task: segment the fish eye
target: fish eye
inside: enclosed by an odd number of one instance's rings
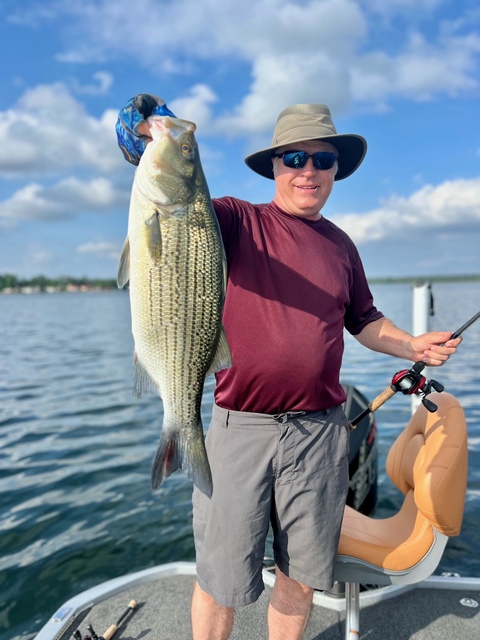
[[[181,147],[182,152],[186,155],[190,153],[191,151],[191,147],[187,144],[182,144]]]

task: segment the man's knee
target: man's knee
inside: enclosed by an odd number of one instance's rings
[[[287,600],[299,602],[311,602],[313,595],[314,589],[291,578],[286,575],[276,566],[276,577],[274,591],[281,598],[285,597]]]
[[[234,617],[234,608],[220,606],[212,596],[204,591],[197,582],[194,589],[191,612],[193,636],[195,640],[227,640],[231,633],[233,627]]]

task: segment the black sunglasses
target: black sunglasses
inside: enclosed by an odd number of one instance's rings
[[[312,158],[314,168],[318,170],[327,170],[333,167],[338,156],[332,152],[319,151],[309,155],[306,151],[287,151],[280,154],[273,154],[272,157],[282,158],[285,166],[289,168],[300,169],[306,165],[308,158]]]

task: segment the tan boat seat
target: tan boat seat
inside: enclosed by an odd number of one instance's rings
[[[429,413],[423,405],[419,407],[393,445],[387,457],[386,469],[388,476],[404,495],[403,505],[395,515],[382,519],[370,518],[346,506],[335,571],[336,580],[346,583],[347,617],[346,639],[358,637],[359,584],[385,585],[394,584],[412,584],[428,577],[438,566],[449,536],[459,535],[463,516],[467,477],[467,432],[464,414],[459,402],[446,392],[430,396],[438,408],[434,413]]]

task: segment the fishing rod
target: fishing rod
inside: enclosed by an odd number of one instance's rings
[[[92,624],[88,624],[87,628],[90,634],[82,637],[80,630],[78,628],[73,634],[73,638],[76,640],[110,640],[118,629],[123,620],[132,612],[136,609],[137,603],[135,600],[131,600],[127,608],[118,619],[118,620],[107,629],[102,636],[98,636],[94,630]]]
[[[430,400],[425,397],[433,391],[440,392],[444,391],[444,386],[436,380],[427,381],[425,377],[421,373],[428,364],[423,361],[417,361],[410,369],[406,369],[398,372],[393,376],[391,384],[380,394],[355,418],[350,423],[350,429],[353,430],[366,416],[375,411],[394,395],[398,392],[402,392],[405,395],[421,395],[423,404],[429,412],[433,412],[437,410],[437,406]],[[459,329],[453,333],[450,339],[456,339],[480,317],[480,310],[463,325]]]
[[[134,611],[137,605],[137,601],[133,600],[129,603],[128,607],[119,618],[116,623],[111,625],[103,634],[103,640],[110,640],[115,633],[119,627],[121,623],[126,617],[129,613]]]

